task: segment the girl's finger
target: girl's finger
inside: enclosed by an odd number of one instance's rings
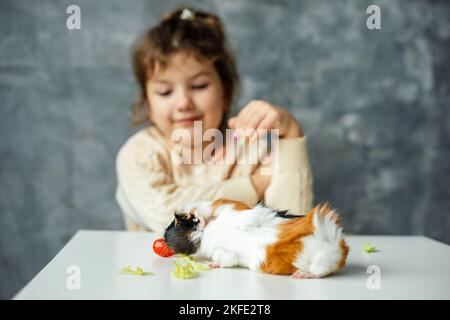
[[[278,129],[279,127],[279,117],[277,113],[270,113],[260,122],[258,127],[257,130],[257,134],[251,139],[255,139],[259,136],[258,131],[261,133],[261,130],[265,129],[267,130],[274,129]]]
[[[248,122],[245,129],[248,130],[246,131],[252,130],[251,135],[252,137],[255,134],[257,129],[260,124],[265,118],[266,115],[263,113],[257,113],[252,116],[252,117]]]
[[[238,129],[245,129],[247,125],[247,123],[249,119],[249,111],[248,107],[246,107],[238,114],[236,126],[235,128]]]
[[[237,128],[236,127],[237,121],[237,117],[233,117],[229,119],[228,122],[228,126],[233,129]]]
[[[252,130],[250,138],[250,140],[254,140],[258,135],[258,131],[261,127],[261,122],[262,124],[265,120],[267,116],[266,114],[259,114],[253,118],[248,128]]]
[[[260,103],[255,101],[252,101],[244,107],[240,112],[238,115],[238,122],[236,128],[241,129],[246,129],[248,124],[248,123],[251,119],[256,113],[257,112],[261,112],[262,110]]]

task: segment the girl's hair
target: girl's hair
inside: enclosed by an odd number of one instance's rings
[[[132,106],[132,121],[134,125],[139,125],[148,120],[148,114],[146,84],[148,79],[153,76],[156,67],[166,68],[170,54],[182,51],[193,53],[197,58],[211,60],[222,82],[226,108],[222,119],[221,130],[225,127],[228,113],[233,100],[238,82],[238,78],[235,61],[228,47],[223,25],[217,16],[209,13],[188,8],[180,8],[166,14],[158,25],[150,29],[134,43],[132,54],[132,63],[134,74],[140,89],[139,96]]]

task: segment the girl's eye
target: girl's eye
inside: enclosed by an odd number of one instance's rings
[[[192,88],[192,89],[197,90],[199,90],[207,88],[209,84],[208,83],[204,83],[204,84],[193,85]]]
[[[165,91],[157,92],[158,95],[163,96],[169,96],[171,94],[171,90],[167,90]]]

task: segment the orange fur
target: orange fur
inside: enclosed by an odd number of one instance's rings
[[[306,236],[312,233],[313,229],[311,221],[312,216],[308,215],[305,217],[293,218],[279,225],[278,241],[266,248],[266,260],[261,266],[261,271],[266,273],[275,274],[289,275],[295,272],[297,268],[293,265],[296,255],[303,250],[303,243],[300,241],[301,237]]]
[[[322,217],[328,214],[332,210],[328,203],[324,203],[310,210],[306,216],[301,216],[289,220],[280,224],[278,234],[278,241],[266,248],[266,260],[261,266],[261,271],[266,273],[288,275],[293,274],[297,269],[293,264],[296,258],[303,249],[302,238],[313,233],[315,228],[312,220],[315,213]],[[347,255],[349,250],[343,238],[340,245],[342,256],[338,264],[339,269],[344,267]],[[332,217],[339,226],[340,220],[338,215],[334,212]]]
[[[235,211],[241,211],[251,209],[246,204],[240,201],[233,200],[227,199],[219,199],[215,201],[214,201],[212,205],[212,209],[213,215],[218,208],[224,205],[232,204]]]
[[[343,238],[340,242],[340,247],[342,254],[341,259],[338,264],[338,269],[342,269],[345,265],[347,256],[348,256],[349,251],[349,247],[347,245],[345,240]]]

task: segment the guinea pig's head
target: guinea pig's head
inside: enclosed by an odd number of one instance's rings
[[[174,219],[166,229],[164,236],[166,243],[175,254],[186,254],[188,255],[193,254],[198,251],[201,242],[203,229],[205,224],[203,219],[197,215],[195,210],[192,210],[188,213],[176,211],[175,210]]]

